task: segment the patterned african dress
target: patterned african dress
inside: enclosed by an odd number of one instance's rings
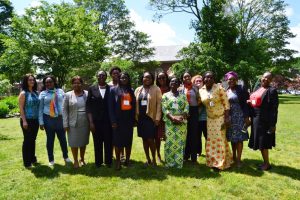
[[[232,156],[226,136],[226,128],[221,125],[224,123],[224,114],[225,110],[229,110],[229,103],[225,89],[219,84],[214,84],[211,90],[207,92],[206,86],[203,86],[199,91],[202,103],[205,105],[207,113],[207,131],[206,154],[206,158],[207,166],[217,168],[221,170],[228,168],[233,163]]]
[[[166,140],[164,149],[165,153],[165,166],[170,167],[183,168],[183,158],[187,132],[187,123],[185,122],[181,124],[174,124],[167,116],[168,114],[175,115],[183,115],[184,113],[188,114],[189,108],[187,99],[185,94],[180,93],[176,97],[172,92],[168,92],[163,95],[162,100],[162,104],[163,118],[165,122]]]
[[[230,116],[231,124],[230,128],[227,129],[227,137],[228,141],[230,141],[234,143],[241,142],[248,140],[249,136],[248,137],[248,133],[247,129],[244,133],[242,130],[244,126],[244,116],[243,111],[239,103],[239,99],[237,94],[235,90],[228,89],[227,91],[227,95],[230,103]]]

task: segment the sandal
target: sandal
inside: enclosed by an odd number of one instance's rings
[[[86,164],[84,160],[80,160],[79,162],[81,166],[85,166]]]

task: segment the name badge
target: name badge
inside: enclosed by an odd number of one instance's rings
[[[214,102],[212,101],[210,101],[209,104],[210,107],[213,107],[214,106]]]
[[[178,107],[179,107],[177,103],[173,103],[172,106],[173,109],[178,109]]]
[[[142,106],[147,106],[147,100],[142,100],[141,103]]]
[[[256,100],[252,100],[251,103],[252,105],[256,105]]]
[[[129,100],[124,100],[123,103],[123,105],[127,106],[131,105],[130,104]]]

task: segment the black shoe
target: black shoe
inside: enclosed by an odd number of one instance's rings
[[[267,166],[263,165],[262,166],[258,168],[258,170],[265,171],[271,170],[272,168],[272,166],[270,165]]]
[[[96,169],[97,168],[100,168],[101,166],[101,164],[95,164]]]
[[[110,164],[106,164],[107,167],[109,168],[113,167],[112,166],[111,162]]]
[[[29,165],[23,166],[27,169],[32,169],[33,166],[31,164]]]

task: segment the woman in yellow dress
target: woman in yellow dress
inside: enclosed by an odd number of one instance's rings
[[[215,84],[213,72],[207,71],[204,75],[204,81],[205,85],[199,90],[200,96],[202,102],[205,106],[207,111],[207,131],[206,152],[206,156],[207,166],[213,168],[217,170],[223,170],[229,168],[233,162],[228,142],[226,138],[226,128],[229,124],[229,103],[225,89],[219,84]]]

